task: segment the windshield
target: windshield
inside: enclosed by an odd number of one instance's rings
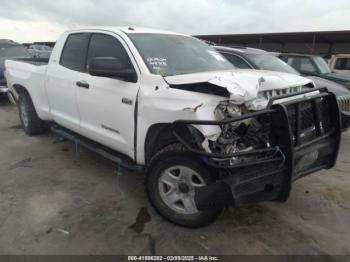
[[[296,70],[280,59],[273,55],[269,54],[247,54],[247,55],[252,62],[261,70],[267,70],[281,72],[300,75],[299,74]]]
[[[318,56],[314,57],[315,62],[317,65],[321,73],[322,74],[326,74],[331,73],[331,70],[326,62],[322,57]]]
[[[225,58],[210,46],[200,40],[192,37],[177,35],[155,34],[130,34],[129,36],[132,41],[138,50],[151,73],[164,76],[178,75],[202,72],[226,70],[230,70],[235,68]]]
[[[3,64],[6,59],[15,58],[29,58],[31,57],[27,50],[22,46],[12,46],[14,47],[0,48],[0,64]]]

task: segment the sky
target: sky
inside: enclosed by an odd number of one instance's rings
[[[97,26],[138,26],[169,30],[193,35],[208,34],[260,33],[281,32],[339,30],[350,30],[350,0],[344,0],[257,0],[97,0],[0,0],[0,39],[10,39],[20,42],[47,41],[55,41],[63,31],[80,27]]]

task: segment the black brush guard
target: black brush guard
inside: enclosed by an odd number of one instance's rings
[[[239,205],[256,202],[273,200],[286,201],[289,196],[292,182],[302,177],[323,169],[330,169],[335,165],[338,154],[341,136],[341,122],[339,110],[335,95],[322,88],[272,98],[266,110],[244,115],[238,118],[219,121],[196,121],[180,120],[173,123],[174,135],[191,153],[200,158],[210,166],[219,170],[225,176],[214,184],[196,189],[195,201],[198,209],[201,210],[217,206],[222,206],[230,204]],[[209,153],[200,148],[180,134],[184,127],[191,125],[216,125],[220,126],[235,122],[242,121],[254,118],[264,119],[270,122],[270,138],[273,143],[265,148],[230,154]],[[280,103],[274,103],[280,100],[296,96],[296,99]]]

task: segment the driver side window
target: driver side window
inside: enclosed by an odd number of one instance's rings
[[[91,38],[88,51],[87,62],[87,67],[92,59],[99,57],[113,57],[119,60],[121,64],[123,69],[134,69],[130,59],[123,45],[115,38],[111,36],[102,34],[92,34]]]

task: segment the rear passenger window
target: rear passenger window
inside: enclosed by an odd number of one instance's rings
[[[86,72],[86,68],[85,67],[87,50],[90,36],[90,34],[84,33],[80,33],[76,34],[72,34],[68,37],[61,56],[60,64],[65,67],[70,69],[73,70],[81,72]]]
[[[121,43],[114,37],[106,35],[100,34],[94,34],[91,38],[88,54],[87,65],[93,58],[100,57],[112,57],[117,58],[120,60],[123,69],[133,69],[133,66],[129,57],[125,49]]]

